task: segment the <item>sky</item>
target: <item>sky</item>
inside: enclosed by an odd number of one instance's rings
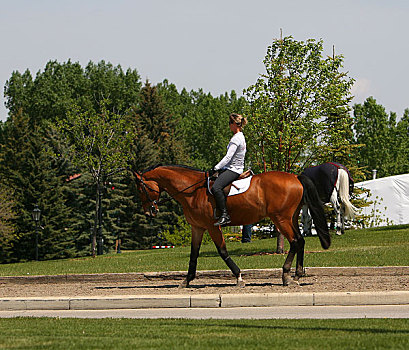
[[[3,88],[13,71],[23,72],[28,68],[34,77],[50,60],[79,62],[84,67],[89,61],[98,62],[102,60],[122,67],[136,69],[140,75],[143,82],[147,79],[155,84],[167,79],[179,89],[196,90],[200,88],[214,96],[235,90],[238,94],[255,82],[264,69],[263,60],[268,46],[282,34],[300,41],[309,39],[324,40],[324,55],[332,55],[333,45],[336,53],[344,55],[344,69],[355,81],[352,91],[354,104],[363,102],[371,95],[389,112],[397,112],[398,118],[409,105],[409,1],[405,0],[250,0],[18,0],[0,0],[0,31],[1,35],[0,66],[0,82]],[[0,120],[5,120],[9,114],[4,105],[5,99],[2,92],[0,102]]]

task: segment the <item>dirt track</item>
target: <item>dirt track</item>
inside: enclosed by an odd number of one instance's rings
[[[0,277],[0,297],[60,296],[146,295],[155,294],[218,294],[241,293],[261,293],[328,292],[384,291],[409,291],[409,267],[389,267],[385,268],[311,268],[306,270],[307,276],[300,280],[300,285],[296,286],[282,287],[280,270],[243,270],[243,277],[247,287],[241,288],[235,287],[235,280],[228,271],[199,272],[197,279],[192,282],[190,287],[186,289],[178,289],[183,273],[114,274],[92,275],[81,275],[25,277]]]

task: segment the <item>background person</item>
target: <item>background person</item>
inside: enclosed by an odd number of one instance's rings
[[[242,237],[241,241],[242,243],[246,243],[251,242],[252,230],[253,224],[248,224],[250,225],[243,225],[242,230]]]

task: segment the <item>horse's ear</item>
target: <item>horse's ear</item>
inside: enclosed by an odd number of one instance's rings
[[[137,181],[140,182],[142,179],[142,174],[138,171],[132,170],[132,172],[134,175]]]

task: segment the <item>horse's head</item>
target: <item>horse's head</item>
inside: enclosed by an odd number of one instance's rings
[[[157,182],[150,180],[146,179],[143,175],[135,172],[137,187],[142,204],[144,212],[147,217],[155,217],[159,210],[158,206],[158,202],[160,195],[161,190]]]

